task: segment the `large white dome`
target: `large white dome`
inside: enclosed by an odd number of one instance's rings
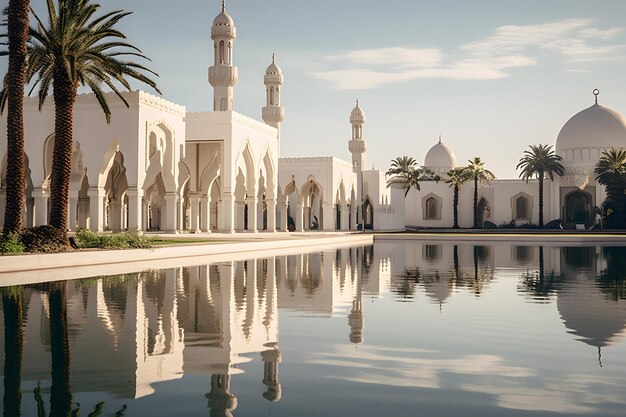
[[[439,173],[444,173],[451,169],[456,167],[457,163],[456,157],[452,149],[445,144],[441,140],[426,153],[424,162],[424,166]]]
[[[595,103],[594,105],[574,115],[563,127],[558,135],[555,148],[557,153],[563,155],[568,150],[584,148],[599,148],[603,149],[616,148],[626,148],[626,119],[618,112]]]

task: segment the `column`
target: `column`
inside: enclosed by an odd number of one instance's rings
[[[302,232],[304,231],[303,218],[303,203],[299,202],[298,201],[296,208],[295,219],[295,223],[296,231],[298,232]]]
[[[90,224],[89,228],[93,231],[99,232],[103,231],[104,221],[104,201],[105,195],[104,189],[100,188],[90,188],[87,193],[89,197],[90,201]]]
[[[288,230],[288,204],[286,201],[280,203],[280,225],[279,227],[282,232],[287,232]]]
[[[180,197],[182,198],[178,198],[176,212],[177,210],[177,230],[182,231],[186,230],[185,229],[184,220],[184,198]]]
[[[276,232],[276,201],[274,200],[266,200],[267,210],[267,229],[265,229],[269,232]]]
[[[350,207],[350,219],[349,230],[356,230],[357,220],[356,215],[357,217],[357,209],[356,204],[351,204]]]
[[[211,214],[210,207],[211,205],[209,196],[203,195],[200,201],[200,213],[201,223],[200,227],[202,232],[210,232],[210,212]]]
[[[322,221],[323,225],[320,225],[320,229],[326,231],[333,231],[336,229],[334,219],[334,208],[332,203],[322,203],[322,214],[323,218]]]
[[[34,209],[35,213],[34,220],[34,226],[44,225],[48,223],[48,204],[49,194],[47,190],[39,189],[35,189],[32,193],[34,200]]]
[[[345,231],[349,230],[349,209],[348,205],[344,204],[340,205],[340,229],[341,231]]]
[[[74,231],[76,229],[77,221],[78,196],[78,191],[70,191],[69,194],[68,220],[68,226],[70,231]]]
[[[220,199],[217,203],[217,230],[222,231],[224,230],[224,218],[223,203]]]
[[[111,230],[115,232],[122,230],[122,205],[120,201],[113,199],[109,206],[109,223],[108,225]]]
[[[235,215],[236,217],[234,226],[237,232],[243,232],[244,230],[245,223],[244,219],[245,215],[245,202],[241,201],[235,201],[234,205]]]
[[[201,197],[196,194],[191,194],[189,199],[190,201],[190,207],[191,211],[190,218],[190,233],[195,233],[199,232],[200,227],[199,223],[200,211],[200,203]]]
[[[258,218],[257,207],[258,201],[256,197],[250,197],[246,199],[248,207],[248,222],[247,227],[248,225],[247,231],[251,233],[256,233],[258,230],[257,220]]]
[[[234,200],[232,194],[228,194],[224,193],[222,200],[219,204],[218,213],[222,223],[221,226],[221,230],[226,233],[234,233],[235,229],[234,217],[235,213]]]
[[[165,214],[162,213],[161,218],[165,220],[163,225],[165,233],[176,233],[176,209],[177,197],[178,197],[176,193],[166,193],[164,198],[165,200]]]
[[[142,202],[143,196],[143,190],[136,188],[130,188],[127,190],[128,202],[128,227],[129,231],[139,231],[143,230],[143,224],[142,219],[144,218],[143,213],[143,206]]]

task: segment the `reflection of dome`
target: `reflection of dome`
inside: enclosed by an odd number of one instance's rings
[[[580,341],[599,348],[613,344],[619,340],[626,325],[626,304],[625,300],[614,301],[607,298],[592,280],[578,279],[578,280],[566,283],[563,289],[557,292],[557,307],[563,321],[569,332],[579,337]]]
[[[446,172],[451,169],[456,167],[457,162],[454,153],[451,148],[444,144],[440,139],[438,143],[431,148],[427,153],[424,160],[424,166],[432,170],[439,172]]]
[[[425,294],[432,300],[440,304],[445,302],[447,298],[448,298],[453,294],[454,286],[446,276],[440,277],[438,273],[431,275],[424,276],[423,285]]]
[[[594,105],[574,115],[563,127],[558,135],[555,148],[558,154],[565,158],[565,151],[578,148],[598,148],[605,149],[626,147],[626,120],[620,113],[608,108],[594,103]]]

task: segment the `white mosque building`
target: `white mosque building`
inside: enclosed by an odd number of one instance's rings
[[[361,228],[381,231],[402,230],[407,226],[430,228],[451,227],[453,190],[443,181],[421,183],[421,191],[412,190],[405,199],[402,190],[388,187],[384,172],[365,169],[366,142],[364,133],[365,115],[358,103],[348,117],[353,131],[348,146],[352,161],[329,157],[280,158],[281,137],[280,129],[286,115],[280,99],[284,80],[281,70],[273,59],[264,76],[267,104],[262,109],[262,122],[234,112],[234,91],[238,78],[238,69],[233,63],[236,32],[234,21],[222,5],[222,11],[214,20],[210,33],[214,44],[214,63],[209,69],[209,82],[214,91],[213,111],[191,113],[182,106],[141,91],[124,93],[130,109],[109,93],[112,122],[107,126],[94,94],[79,94],[75,107],[74,148],[69,203],[69,225],[71,229],[160,231],[165,232],[281,232],[317,229],[327,231],[349,231]],[[565,224],[591,226],[592,208],[601,204],[606,190],[596,184],[592,170],[603,150],[626,144],[626,120],[618,113],[601,105],[597,103],[573,117],[563,128],[556,142],[556,150],[563,158],[567,173],[545,187],[545,221],[562,218]],[[25,207],[26,227],[47,224],[54,129],[54,108],[50,100],[40,112],[36,96],[25,99],[25,141],[27,185]],[[538,188],[536,183],[513,180],[494,180],[480,189],[480,218],[497,224],[538,222]],[[423,165],[442,175],[458,164],[454,152],[440,140],[427,154]],[[0,118],[0,214],[4,211],[6,189],[6,115]],[[472,227],[472,188],[469,184],[461,187],[459,221],[462,227]]]

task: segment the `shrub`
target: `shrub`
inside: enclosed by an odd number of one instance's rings
[[[20,235],[16,233],[12,233],[6,236],[0,233],[0,255],[11,254],[16,254],[23,253],[25,248],[21,241]]]
[[[136,232],[125,232],[114,234],[108,234],[98,233],[80,228],[76,233],[76,237],[81,248],[121,249],[134,248],[151,248],[153,245],[153,239],[140,235]]]
[[[21,237],[21,242],[24,246],[25,251],[35,253],[52,253],[65,252],[72,249],[70,248],[66,232],[48,225],[43,225],[24,230]]]

